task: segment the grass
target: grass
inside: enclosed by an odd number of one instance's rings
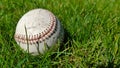
[[[107,68],[116,68],[120,66],[120,38],[120,5],[119,7],[120,1],[118,0],[13,0],[0,0],[0,68],[15,68],[13,67],[20,68],[26,68],[30,67],[39,68],[77,68],[75,67],[82,68],[102,68],[100,67]],[[34,9],[36,8],[43,8],[48,10],[54,13],[59,19],[64,28],[65,32],[65,39],[63,43],[60,47],[56,52],[49,52],[44,55],[35,56],[27,55],[29,54],[23,52],[19,46],[15,43],[14,36],[16,25],[21,16],[30,10]]]

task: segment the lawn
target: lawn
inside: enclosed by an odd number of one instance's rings
[[[35,68],[102,68],[100,67],[107,68],[116,68],[120,67],[120,16],[120,0],[0,0],[0,68],[30,68],[34,67]],[[24,14],[30,10],[34,9],[37,8],[41,8],[46,9],[54,13],[55,16],[59,19],[61,23],[64,28],[65,34],[65,38],[63,44],[60,46],[56,52],[47,52],[47,53],[43,55],[33,56],[22,51],[22,50],[17,44],[14,39],[14,35],[17,23],[22,16]]]

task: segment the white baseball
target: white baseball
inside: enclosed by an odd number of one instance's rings
[[[16,27],[15,35],[14,36],[15,40],[20,47],[25,51],[26,51],[32,54],[33,55],[38,55],[39,53],[43,54],[46,50],[52,46],[56,44],[56,43],[60,38],[60,41],[63,37],[63,32],[64,34],[63,28],[62,28],[60,23],[58,19],[49,11],[44,9],[36,9],[32,10],[23,15],[21,19],[19,21]],[[46,48],[47,45],[47,49]]]

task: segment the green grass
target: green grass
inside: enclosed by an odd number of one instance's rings
[[[115,68],[120,67],[120,16],[120,1],[118,0],[0,0],[0,68],[15,68],[13,67],[20,68],[36,67],[41,68],[77,68],[75,67],[82,68],[99,68],[103,67],[110,68]],[[43,8],[48,10],[54,13],[59,19],[64,28],[65,32],[65,39],[63,43],[60,47],[56,52],[49,52],[44,55],[35,56],[27,55],[29,54],[23,52],[19,46],[15,43],[14,36],[16,25],[18,21],[22,16],[24,14],[30,10],[34,9],[36,8]]]

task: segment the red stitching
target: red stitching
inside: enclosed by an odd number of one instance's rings
[[[37,34],[33,36],[34,35],[30,36],[29,34],[28,39],[28,43],[30,44],[34,43],[33,44],[37,42],[41,42],[45,40],[45,39],[50,37],[51,35],[51,33],[52,35],[55,29],[56,31],[57,24],[56,26],[57,22],[56,24],[56,19],[54,15],[50,12],[48,11],[50,15],[49,14],[50,18],[50,25],[49,23],[50,28],[49,26],[45,31],[44,29],[44,32]],[[27,43],[26,35],[15,34],[15,36],[14,36],[16,41],[24,43]]]

